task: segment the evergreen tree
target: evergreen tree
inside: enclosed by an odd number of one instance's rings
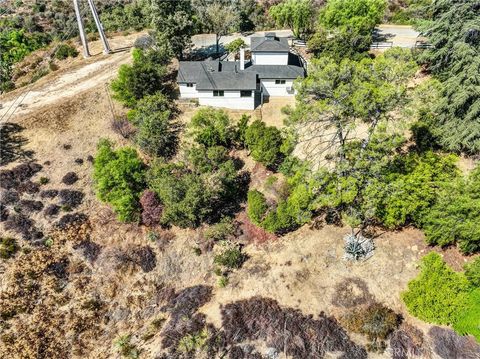
[[[158,43],[168,44],[168,46],[172,52],[177,58],[182,59],[185,52],[191,45],[191,37],[194,33],[195,29],[194,13],[191,4],[190,0],[175,1],[151,0],[152,25],[155,31],[155,38]]]
[[[444,84],[441,97],[434,109],[436,116],[429,123],[433,133],[444,147],[453,151],[464,151],[468,153],[478,153],[480,149],[480,18],[480,3],[476,0],[455,1],[451,0],[433,1],[429,11],[432,15],[432,20],[428,22],[421,28],[433,47],[420,54],[420,60],[426,64],[431,72],[437,76]]]

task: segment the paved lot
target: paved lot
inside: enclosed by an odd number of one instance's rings
[[[413,48],[416,42],[419,35],[419,32],[415,30],[410,26],[406,25],[380,25],[377,29],[377,34],[376,34],[379,39],[376,41],[380,41],[393,42],[392,46],[395,46],[407,48]]]

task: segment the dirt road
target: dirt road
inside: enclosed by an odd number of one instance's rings
[[[19,116],[23,116],[41,108],[64,101],[94,88],[102,88],[116,76],[120,65],[132,61],[129,48],[140,34],[133,34],[125,37],[121,36],[110,39],[112,49],[123,49],[108,55],[102,55],[99,41],[92,42],[90,46],[94,55],[88,59],[84,59],[80,56],[64,68],[49,74],[31,85],[18,89],[0,97],[0,122],[10,121]]]

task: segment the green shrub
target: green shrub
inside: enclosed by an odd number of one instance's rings
[[[422,227],[425,232],[427,242],[431,244],[435,244],[443,246],[458,242],[460,250],[466,253],[472,253],[480,250],[480,184],[480,167],[478,167],[466,178],[461,178],[446,185],[440,193],[438,200],[432,208],[424,214],[421,220]]]
[[[243,148],[245,143],[245,135],[248,128],[248,124],[250,120],[250,116],[243,114],[235,126],[235,137],[236,143],[238,147]]]
[[[110,204],[117,214],[120,221],[134,221],[138,219],[140,210],[139,201],[139,197],[144,188],[145,181],[144,177],[145,171],[145,166],[138,156],[135,149],[126,147],[115,150],[112,149],[112,144],[107,140],[101,140],[98,145],[98,150],[97,155],[94,161],[94,170],[93,177],[95,182],[97,194],[99,199]]]
[[[268,205],[267,205],[265,196],[257,190],[252,190],[248,192],[247,199],[247,214],[251,221],[256,224],[260,224],[263,220],[266,213],[268,209]]]
[[[272,233],[282,234],[294,229],[298,226],[295,220],[290,214],[288,210],[288,206],[286,202],[281,202],[275,210],[271,210],[267,215],[260,225],[262,227],[268,231]]]
[[[191,353],[206,348],[207,342],[209,335],[208,330],[205,328],[194,334],[188,334],[180,339],[178,346],[178,351],[185,353]]]
[[[229,281],[229,278],[225,275],[221,275],[218,279],[217,281],[218,285],[220,288],[224,288],[228,285]]]
[[[148,174],[149,187],[156,192],[163,205],[161,222],[165,224],[173,224],[183,227],[197,227],[203,222],[210,222],[220,219],[239,199],[239,195],[242,191],[242,184],[238,179],[237,171],[233,162],[227,155],[227,150],[220,146],[208,148],[198,146],[187,152],[187,163],[163,163],[159,161],[154,163]]]
[[[282,135],[280,130],[273,126],[266,126],[264,122],[256,119],[248,128],[245,132],[245,142],[246,146],[251,152],[252,158],[268,167],[275,167],[279,165],[283,157],[281,152],[281,148],[283,141]]]
[[[204,232],[204,238],[208,240],[219,241],[226,240],[230,236],[234,234],[235,230],[235,225],[231,218],[225,217],[220,220],[220,222],[210,226]]]
[[[463,274],[454,271],[446,265],[439,254],[433,252],[423,257],[421,264],[421,272],[418,277],[408,283],[408,290],[402,294],[402,298],[411,314],[427,322],[441,324],[452,324],[456,322],[457,315],[465,309],[468,301],[469,283]]]
[[[136,109],[130,114],[129,119],[137,128],[134,141],[142,150],[152,156],[159,156],[169,158],[175,154],[178,146],[178,136],[182,127],[180,123],[176,120],[175,110],[171,101],[158,92],[157,94],[147,96],[138,101]]]
[[[471,284],[472,285],[476,287],[480,287],[480,257],[476,257],[472,262],[468,263],[464,266],[465,271],[465,275],[467,279]]]
[[[240,49],[241,48],[247,46],[242,38],[237,38],[225,46],[226,50],[230,53],[234,53],[239,51]]]
[[[123,335],[118,338],[114,343],[118,350],[121,356],[126,358],[133,359],[137,359],[139,356],[139,351],[131,342],[131,335]]]
[[[214,264],[220,265],[229,269],[235,269],[240,268],[246,259],[246,254],[242,253],[241,248],[237,245],[232,244],[227,242],[225,249],[214,257]]]
[[[203,108],[198,110],[192,118],[189,127],[189,133],[197,143],[207,147],[218,146],[230,147],[235,136],[235,130],[233,126],[231,126],[229,117],[225,111],[212,108]]]
[[[159,92],[167,90],[167,80],[168,70],[166,65],[169,61],[168,54],[157,54],[152,50],[145,52],[136,48],[132,54],[134,59],[132,65],[125,64],[121,65],[118,73],[118,77],[112,82],[111,87],[114,92],[114,98],[120,101],[127,107],[134,108],[139,100],[148,95],[152,95]]]
[[[42,185],[48,184],[50,181],[48,177],[40,177],[39,182]]]
[[[196,227],[208,217],[212,210],[209,206],[212,194],[203,182],[201,177],[191,172],[182,164],[173,164],[155,163],[150,170],[148,174],[149,182],[149,187],[156,192],[160,200],[164,206],[161,219],[161,223],[166,224],[174,224],[180,227]]]
[[[383,183],[380,188],[375,186],[375,181],[371,180],[373,184],[368,190],[369,200],[375,203],[376,199],[381,198],[377,205],[376,212],[378,217],[382,224],[390,228],[395,228],[410,223],[420,223],[423,215],[428,212],[437,199],[438,195],[438,188],[447,182],[453,181],[458,173],[455,163],[457,156],[439,156],[430,151],[421,155],[414,153],[404,156],[398,156],[391,165],[385,167],[382,174],[384,176]]]
[[[56,47],[54,54],[54,57],[58,60],[63,60],[69,57],[74,57],[78,56],[79,52],[76,49],[76,48],[68,44],[61,44]]]
[[[453,328],[461,335],[473,335],[480,343],[480,325],[479,327],[480,319],[480,288],[477,288],[469,293],[465,307],[465,309],[459,312],[456,319],[455,323],[453,323]]]
[[[18,246],[15,239],[10,237],[0,238],[0,258],[5,259],[12,258],[10,257],[14,256],[18,249]]]

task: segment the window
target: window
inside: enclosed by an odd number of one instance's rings
[[[275,84],[285,84],[286,82],[286,80],[275,80]]]
[[[188,83],[187,82],[186,87],[193,87],[193,83]]]
[[[222,90],[214,90],[213,92],[213,96],[216,97],[223,97],[224,95],[224,91]]]
[[[252,95],[252,91],[250,90],[241,90],[240,92],[240,96],[243,97],[251,97]]]

